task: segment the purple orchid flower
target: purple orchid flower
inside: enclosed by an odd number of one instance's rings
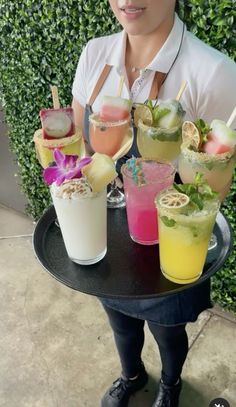
[[[79,160],[77,155],[65,155],[58,149],[54,149],[54,157],[55,163],[43,170],[43,177],[45,182],[49,185],[56,181],[56,185],[60,185],[66,180],[82,177],[81,168],[91,162],[91,157],[85,157]]]

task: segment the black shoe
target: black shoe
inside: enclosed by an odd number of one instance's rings
[[[156,399],[152,407],[178,407],[179,396],[181,391],[182,385],[181,378],[178,383],[175,385],[171,386],[164,384],[161,380],[160,382],[159,391]]]
[[[127,407],[130,396],[132,394],[144,387],[148,380],[148,376],[143,364],[141,370],[137,378],[133,380],[123,377],[118,378],[113,384],[107,391],[104,395],[101,402],[101,407]]]

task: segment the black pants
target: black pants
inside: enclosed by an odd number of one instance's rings
[[[144,342],[144,321],[140,319],[134,318],[112,309],[106,306],[103,306],[108,316],[114,335],[116,345],[120,358],[122,369],[122,374],[129,378],[135,377],[139,373],[141,362],[141,354]],[[188,352],[188,339],[184,324],[182,325],[166,327],[147,321],[150,330],[158,346],[162,364],[162,379],[165,384],[172,385],[176,383],[181,374],[183,365]]]

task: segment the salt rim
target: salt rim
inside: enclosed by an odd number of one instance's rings
[[[97,127],[101,127],[99,128],[106,127],[117,127],[123,125],[128,124],[132,121],[131,120],[130,114],[126,119],[115,121],[104,121],[100,120],[99,115],[99,113],[94,113],[89,116],[89,122],[90,122]]]
[[[35,143],[41,144],[43,147],[47,147],[52,149],[57,148],[64,147],[67,145],[75,142],[82,138],[82,133],[80,129],[76,127],[74,135],[69,136],[58,139],[44,139],[42,129],[39,129],[35,131],[33,139]]]
[[[196,151],[190,149],[188,145],[184,142],[181,146],[181,151],[184,157],[186,157],[192,160],[192,161],[196,161],[199,160],[201,164],[202,163],[222,162],[230,160],[232,158],[236,151],[236,147],[234,147],[228,151],[224,153],[215,154],[213,155],[203,152],[194,152]]]

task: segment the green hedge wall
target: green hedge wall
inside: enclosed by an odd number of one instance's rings
[[[0,0],[0,98],[6,114],[6,120],[9,127],[10,146],[16,155],[20,171],[22,183],[21,187],[28,200],[27,211],[34,219],[38,219],[50,202],[48,189],[41,180],[41,168],[36,159],[32,138],[35,130],[40,127],[38,112],[42,106],[47,107],[51,106],[50,84],[58,85],[61,104],[66,105],[71,104],[71,87],[78,59],[84,44],[90,39],[94,37],[117,31],[118,27],[110,11],[106,0],[40,0],[22,0],[18,2],[11,0]],[[236,59],[236,42],[235,21],[236,15],[235,0],[191,0],[186,3],[182,0],[179,3],[179,14],[184,18],[188,28],[200,38]],[[222,269],[213,280],[214,298],[224,306],[236,310],[235,251]],[[230,220],[232,226],[235,231],[235,221],[233,217],[233,199],[235,195],[235,181],[231,193],[222,209]]]

